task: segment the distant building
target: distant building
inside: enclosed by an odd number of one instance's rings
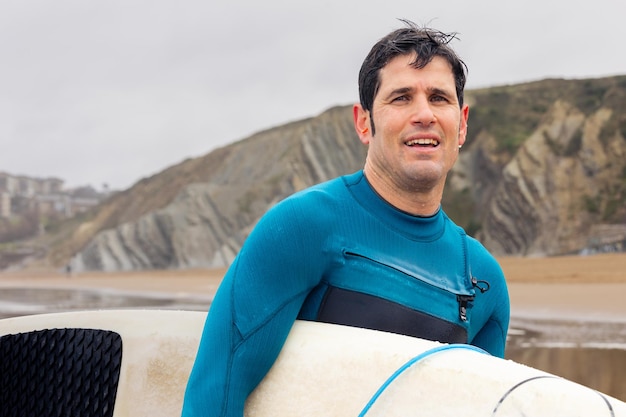
[[[17,215],[23,214],[27,211],[33,211],[40,216],[55,214],[65,217],[70,217],[85,211],[99,203],[107,195],[98,192],[90,187],[82,187],[74,191],[63,189],[64,181],[58,178],[34,178],[23,176],[16,176],[0,171],[0,217],[6,218]]]
[[[13,195],[17,194],[18,190],[18,179],[15,177],[5,173],[0,172],[0,192],[5,192],[9,194],[9,195]]]
[[[11,196],[8,192],[2,191],[0,191],[0,218],[9,218],[11,215]]]

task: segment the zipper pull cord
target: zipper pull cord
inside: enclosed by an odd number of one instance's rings
[[[467,309],[469,304],[474,301],[475,297],[472,295],[457,295],[457,300],[459,304],[459,318],[464,322],[468,321],[467,313]],[[473,287],[478,289],[482,293],[484,293],[490,289],[490,285],[487,281],[483,280],[479,280],[472,276],[471,281]]]
[[[490,289],[490,285],[488,281],[484,280],[480,280],[472,276],[471,280],[473,287],[478,289],[481,293],[484,293]]]

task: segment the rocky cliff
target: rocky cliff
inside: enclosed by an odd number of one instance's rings
[[[74,270],[92,269],[109,271],[151,268],[217,267],[229,265],[251,229],[263,213],[272,205],[291,194],[308,186],[345,173],[357,170],[362,166],[366,151],[354,135],[350,108],[334,108],[315,118],[297,122],[259,133],[249,138],[214,152],[218,154],[218,159],[211,154],[196,160],[187,161],[171,170],[169,176],[175,176],[189,164],[202,168],[203,174],[179,189],[176,196],[153,211],[148,211],[97,234],[71,259]],[[131,190],[123,199],[131,202],[143,196]],[[162,183],[158,175],[145,182]],[[153,192],[160,193],[158,185]],[[113,205],[126,204],[120,201]]]
[[[484,152],[486,165],[503,168],[492,175],[498,180],[487,184],[488,198],[482,198],[479,204],[483,211],[479,217],[481,225],[478,236],[484,244],[497,254],[536,255],[556,255],[577,252],[592,244],[591,239],[600,225],[615,225],[614,230],[621,230],[619,224],[626,224],[626,115],[623,110],[626,104],[626,77],[597,80],[571,81],[555,80],[508,88],[509,97],[530,97],[542,95],[548,99],[537,98],[529,102],[540,110],[538,121],[523,138],[519,146],[498,164],[492,153]],[[481,147],[493,141],[502,144],[502,137],[485,138],[494,134],[485,128],[478,136],[475,145]],[[619,236],[619,242],[626,242],[626,236]],[[520,109],[520,117],[528,110]]]
[[[469,138],[449,179],[443,205],[449,215],[496,254],[535,255],[555,255],[575,252],[587,247],[595,230],[610,230],[626,223],[626,113],[626,76],[589,80],[549,80],[466,92],[470,107]],[[258,219],[269,207],[299,189],[362,168],[366,150],[354,133],[350,106],[331,108],[317,117],[292,123],[262,132],[198,158],[187,160],[137,184],[107,201],[82,218],[66,225],[48,241],[50,248],[46,262],[61,266],[70,260],[76,270],[125,270],[159,268],[215,267],[229,265]]]

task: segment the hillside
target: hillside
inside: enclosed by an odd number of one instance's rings
[[[443,204],[449,215],[498,255],[544,256],[574,253],[601,245],[621,245],[626,238],[626,137],[626,76],[587,80],[549,80],[466,92],[470,113],[468,140],[451,175]],[[353,131],[351,106],[331,108],[319,116],[267,130],[203,156],[187,160],[141,181],[79,217],[48,230],[46,235],[31,243],[41,249],[28,265],[60,267],[70,262],[75,270],[119,270],[170,269],[225,266],[231,261],[259,217],[272,205],[294,192],[316,183],[362,168],[365,151]]]

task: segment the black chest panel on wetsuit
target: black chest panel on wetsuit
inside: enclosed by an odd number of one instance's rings
[[[446,343],[467,343],[468,341],[466,329],[456,324],[412,309],[397,303],[378,297],[354,291],[347,290],[331,286],[326,292],[318,313],[317,321],[383,331],[421,338]]]

